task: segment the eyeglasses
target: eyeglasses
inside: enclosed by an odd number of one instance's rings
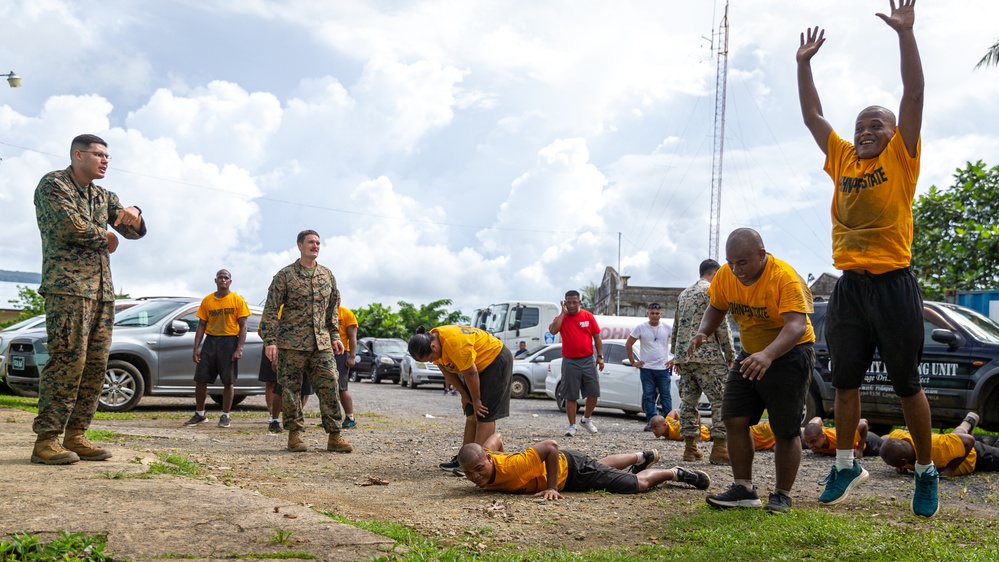
[[[82,152],[87,153],[95,155],[98,159],[102,160],[106,160],[110,161],[111,157],[109,154],[97,151],[79,151]]]
[[[648,309],[653,310],[660,310],[662,305],[655,303],[648,305]]]

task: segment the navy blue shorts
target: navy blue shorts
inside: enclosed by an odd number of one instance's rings
[[[621,494],[634,494],[639,492],[638,478],[636,474],[605,465],[579,451],[564,448],[561,452],[567,460],[567,477],[562,492],[582,492],[598,490]]]
[[[896,394],[904,399],[921,391],[918,369],[924,342],[924,331],[922,297],[916,279],[908,267],[879,275],[845,272],[837,282],[827,307],[825,332],[831,357],[833,387],[840,389],[857,389],[862,385],[876,350],[885,367]]]

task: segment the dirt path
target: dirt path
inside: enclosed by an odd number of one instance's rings
[[[83,463],[70,467],[41,467],[27,463],[32,439],[28,413],[0,411],[0,420],[10,424],[1,432],[3,477],[0,490],[20,515],[0,522],[0,532],[53,532],[59,529],[108,532],[111,547],[136,559],[169,553],[210,556],[225,552],[276,552],[288,548],[322,552],[322,559],[359,559],[386,552],[392,541],[329,520],[306,508],[334,512],[353,520],[383,520],[405,524],[424,536],[478,550],[504,544],[582,549],[619,544],[650,544],[661,539],[648,533],[646,522],[657,514],[705,510],[704,492],[670,484],[640,495],[572,494],[562,501],[545,503],[532,497],[481,492],[468,482],[436,467],[455,453],[460,441],[461,418],[456,397],[444,397],[438,388],[411,390],[389,385],[351,384],[360,427],[347,433],[356,450],[349,455],[326,453],[325,436],[312,417],[306,436],[311,451],[295,455],[284,450],[286,435],[268,435],[262,406],[251,399],[233,419],[232,428],[222,430],[211,423],[185,428],[181,424],[189,408],[184,400],[174,401],[173,414],[135,421],[99,421],[94,426],[122,435],[112,446],[115,458],[109,463]],[[511,417],[497,424],[510,450],[517,450],[548,437],[597,457],[612,453],[658,448],[663,456],[659,466],[680,464],[681,442],[654,441],[638,419],[610,411],[597,411],[599,434],[563,438],[565,419],[548,399],[514,400]],[[992,519],[999,510],[999,479],[990,473],[941,482],[942,513]],[[913,483],[874,458],[864,462],[872,477],[842,509],[862,509],[876,504],[887,513],[905,517]],[[166,451],[183,454],[207,470],[203,479],[159,475],[150,479],[107,479],[103,472],[142,472],[143,463]],[[813,509],[832,460],[805,452],[793,495],[796,508]],[[772,453],[758,453],[754,467],[757,485],[765,494],[773,488]],[[726,488],[731,481],[731,469],[697,462],[712,478],[711,492]],[[290,547],[271,543],[277,528],[293,530]],[[388,485],[360,485],[370,477],[387,481]]]

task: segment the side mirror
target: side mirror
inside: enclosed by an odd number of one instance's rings
[[[531,360],[533,361],[531,362],[539,363],[546,362],[545,357],[544,355],[540,355]]]
[[[931,335],[931,339],[936,342],[948,345],[949,349],[952,350],[964,344],[964,338],[959,334],[953,331],[945,329],[934,329]]]
[[[188,333],[190,330],[190,326],[185,322],[178,320],[173,320],[170,326],[171,332],[175,335],[182,335]]]

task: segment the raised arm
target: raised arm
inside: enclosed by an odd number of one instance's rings
[[[875,14],[898,33],[899,39],[903,92],[899,110],[898,128],[910,156],[915,158],[917,143],[920,135],[924,97],[924,78],[919,54],[913,30],[915,0],[899,0],[899,5],[896,9],[895,0],[891,0],[891,16],[880,13]]]
[[[800,105],[804,122],[811,133],[815,141],[824,154],[828,153],[828,140],[833,128],[824,117],[819,97],[814,82],[810,62],[824,42],[824,31],[816,27],[801,33],[799,49],[796,54],[797,66],[797,76]]]

